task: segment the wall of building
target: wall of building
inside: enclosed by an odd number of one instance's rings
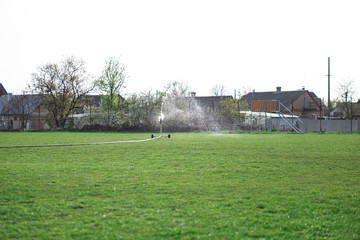
[[[26,118],[24,121],[21,119],[17,116],[2,116],[0,119],[0,130],[28,130],[32,129],[31,126],[31,121],[30,119],[26,120]],[[24,122],[25,126],[23,128],[22,123]]]
[[[293,106],[291,106],[291,102],[288,108],[289,108],[290,112],[292,109],[295,115],[299,115],[305,118],[311,118],[313,114],[318,116],[316,117],[320,117],[320,110],[313,98],[310,95],[307,91],[304,91],[304,94],[303,94],[297,99],[293,102]],[[307,99],[307,108],[305,108],[305,96]]]
[[[304,116],[304,93],[302,96],[297,99],[293,102],[293,106],[290,105],[288,108],[290,109],[288,110],[294,111],[292,112],[296,115],[299,115]]]
[[[38,107],[30,114],[29,119],[31,122],[31,129],[38,130],[44,129],[43,128],[44,126],[47,113],[44,107]]]

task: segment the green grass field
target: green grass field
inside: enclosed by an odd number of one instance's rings
[[[164,138],[142,143],[126,143],[106,145],[34,148],[0,149],[0,239],[360,239],[360,134],[324,134],[310,133],[301,135],[280,133],[262,134],[174,133],[170,139]],[[90,133],[68,132],[0,132],[0,146],[56,144],[117,141],[149,138],[151,133]]]

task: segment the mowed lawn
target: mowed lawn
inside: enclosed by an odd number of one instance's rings
[[[360,239],[360,134],[327,134],[309,133],[300,135],[282,133],[252,134],[178,133],[173,133],[170,139],[164,138],[146,142],[83,146],[0,149],[0,239]],[[9,133],[1,132],[0,137],[0,146],[57,144],[129,140],[150,138],[150,133],[17,132]]]

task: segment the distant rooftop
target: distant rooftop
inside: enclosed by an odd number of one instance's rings
[[[1,83],[0,84],[0,96],[5,95],[7,95],[7,92]]]
[[[35,108],[40,104],[41,100],[41,98],[37,95],[12,95],[8,94],[10,95],[4,95],[0,97],[0,114],[7,115],[14,115],[29,114],[34,111]]]
[[[192,100],[192,99],[196,101],[200,106],[204,108],[217,109],[221,108],[221,104],[220,102],[225,99],[232,98],[234,98],[230,95],[218,96],[196,96],[196,92],[191,92],[191,96],[185,98]]]
[[[304,88],[300,90],[290,91],[283,91],[282,92],[281,87],[277,87],[276,91],[260,92],[256,92],[254,91],[249,93],[242,97],[242,101],[246,102],[250,104],[252,99],[261,100],[275,100],[279,101],[285,105],[286,106],[290,105],[290,104],[301,96],[304,92],[308,92],[313,99],[317,101],[318,98],[315,93],[309,91]]]

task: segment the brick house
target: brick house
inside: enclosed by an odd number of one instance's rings
[[[251,100],[275,100],[277,103],[277,110],[285,114],[290,114],[292,113],[299,116],[303,118],[311,118],[315,119],[324,116],[325,110],[326,108],[321,99],[317,97],[315,93],[309,91],[304,88],[302,90],[290,91],[282,91],[281,87],[277,87],[276,91],[262,92],[251,92],[242,97],[241,101],[248,103],[251,107]]]

